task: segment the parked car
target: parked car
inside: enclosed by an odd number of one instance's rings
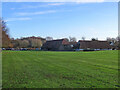
[[[74,51],[83,51],[83,49],[77,49]]]
[[[21,48],[20,50],[24,51],[28,49],[26,48]]]
[[[7,50],[4,48],[2,48],[2,50]]]
[[[4,50],[12,50],[12,48],[7,48]]]

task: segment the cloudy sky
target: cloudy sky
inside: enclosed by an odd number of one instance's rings
[[[118,2],[120,0],[0,0],[3,2],[84,2],[82,3],[91,2]]]
[[[91,1],[98,1],[93,3],[86,3],[87,1],[83,3],[82,0],[79,2],[32,2],[3,2],[2,5],[2,16],[7,22],[10,32],[11,37],[17,38],[31,36],[40,36],[42,37],[51,36],[56,39],[59,38],[63,38],[68,37],[70,36],[75,37],[79,40],[83,36],[87,38],[85,39],[97,38],[101,40],[107,39],[105,38],[108,37],[116,37],[118,33],[118,3],[116,2],[102,2],[106,0],[102,0],[92,0],[88,0]],[[21,1],[23,0],[19,0],[17,1]],[[6,1],[8,0],[4,0]]]

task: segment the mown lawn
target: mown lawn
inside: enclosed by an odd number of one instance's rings
[[[4,51],[2,52],[3,64],[3,88],[51,88],[99,88],[110,88],[119,87],[118,82],[118,51],[104,51],[84,52],[59,52],[31,51]]]

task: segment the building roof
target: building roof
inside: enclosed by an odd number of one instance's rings
[[[68,42],[64,39],[56,39],[58,40],[54,40],[46,41],[46,43],[44,43],[42,48],[56,48],[56,49],[60,47],[61,43],[62,45],[66,45],[70,43]]]
[[[113,47],[109,44],[110,43],[106,41],[102,41],[94,40],[96,41],[83,40],[79,40],[80,44],[80,49],[88,49],[86,48],[95,49],[107,49]]]

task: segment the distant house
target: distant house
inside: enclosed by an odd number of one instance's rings
[[[91,40],[79,40],[80,46],[79,48],[81,49],[85,49],[83,50],[88,49],[96,49],[105,50],[112,49],[112,47],[109,42],[105,41],[93,40],[89,41]]]
[[[65,39],[58,39],[56,40],[46,41],[46,43],[44,43],[41,49],[43,50],[52,51],[63,51],[72,50],[72,47],[70,43]]]

